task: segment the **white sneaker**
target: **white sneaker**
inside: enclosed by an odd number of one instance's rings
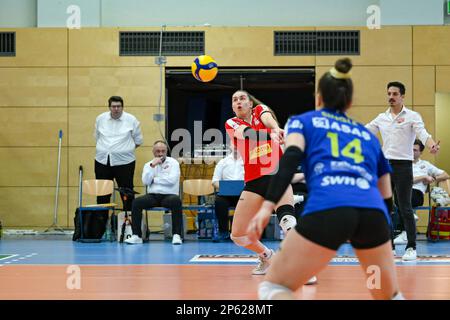
[[[415,250],[412,248],[408,248],[405,253],[402,257],[402,260],[407,261],[413,261],[417,259],[417,255],[416,250]]]
[[[182,244],[182,240],[180,236],[181,235],[175,234],[173,235],[172,244],[175,245],[180,245]]]
[[[402,231],[394,240],[394,244],[397,245],[406,245],[407,243],[407,236],[406,231]]]
[[[281,221],[279,224],[283,231],[284,235],[287,235],[287,232],[296,226],[297,222],[296,218],[294,216],[290,215],[285,215],[281,220]]]
[[[271,248],[271,255],[267,258],[263,258],[260,256],[258,256],[259,261],[257,266],[252,270],[252,274],[255,275],[265,275],[270,265],[270,261],[275,254],[275,253]]]
[[[140,237],[136,235],[132,235],[131,237],[123,241],[128,244],[142,244],[143,242],[142,238],[140,238]]]
[[[293,199],[294,205],[298,203],[300,203],[304,201],[304,196],[302,195],[293,195]]]
[[[312,285],[317,283],[317,278],[318,277],[314,276],[306,282],[305,285]]]

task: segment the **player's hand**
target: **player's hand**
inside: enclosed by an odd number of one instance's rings
[[[437,154],[440,149],[440,139],[439,141],[432,146],[431,145],[430,152],[432,154]]]
[[[284,130],[279,128],[274,128],[276,129],[272,129],[270,135],[272,141],[276,142],[276,143],[281,145],[284,144]]]
[[[435,178],[431,176],[426,176],[424,179],[424,184],[430,184],[434,182],[435,180]]]
[[[261,237],[262,233],[269,222],[271,216],[275,205],[271,202],[265,201],[253,219],[251,220],[247,229],[247,235],[252,242],[258,241]]]

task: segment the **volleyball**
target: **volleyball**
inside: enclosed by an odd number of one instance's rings
[[[191,67],[192,73],[195,79],[202,82],[209,82],[213,80],[216,76],[218,72],[217,62],[211,56],[205,55],[201,55],[196,58],[192,63]]]

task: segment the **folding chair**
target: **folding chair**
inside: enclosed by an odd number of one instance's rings
[[[214,205],[207,205],[204,199],[205,196],[210,195],[214,193],[214,188],[212,185],[212,181],[207,179],[189,179],[183,181],[183,194],[197,197],[197,205],[184,205],[182,210],[190,210],[197,211],[198,237],[200,239],[209,239],[214,237],[217,232],[215,225],[217,225],[217,222],[215,218],[214,209]]]
[[[99,211],[97,212],[113,209],[118,205],[115,203],[109,203],[99,204],[83,205],[83,194],[94,196],[101,196],[110,194],[114,194],[114,184],[113,180],[105,180],[97,179],[85,180],[81,182],[80,178],[79,191],[79,217],[81,233],[78,242],[100,242],[102,239],[90,239],[84,238],[83,229],[83,211]],[[81,179],[81,173],[80,176]],[[109,210],[108,213],[109,216]]]

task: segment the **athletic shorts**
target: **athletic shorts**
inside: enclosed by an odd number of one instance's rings
[[[383,212],[375,209],[348,207],[341,207],[328,210],[320,211],[301,216],[296,227],[298,233],[307,239],[317,244],[332,250],[337,250],[341,245],[349,240],[352,246],[357,249],[368,249],[376,247],[383,244],[391,239],[389,225]]]
[[[243,191],[247,191],[250,192],[255,193],[265,198],[267,190],[271,180],[272,175],[265,175],[256,179],[246,182]]]

